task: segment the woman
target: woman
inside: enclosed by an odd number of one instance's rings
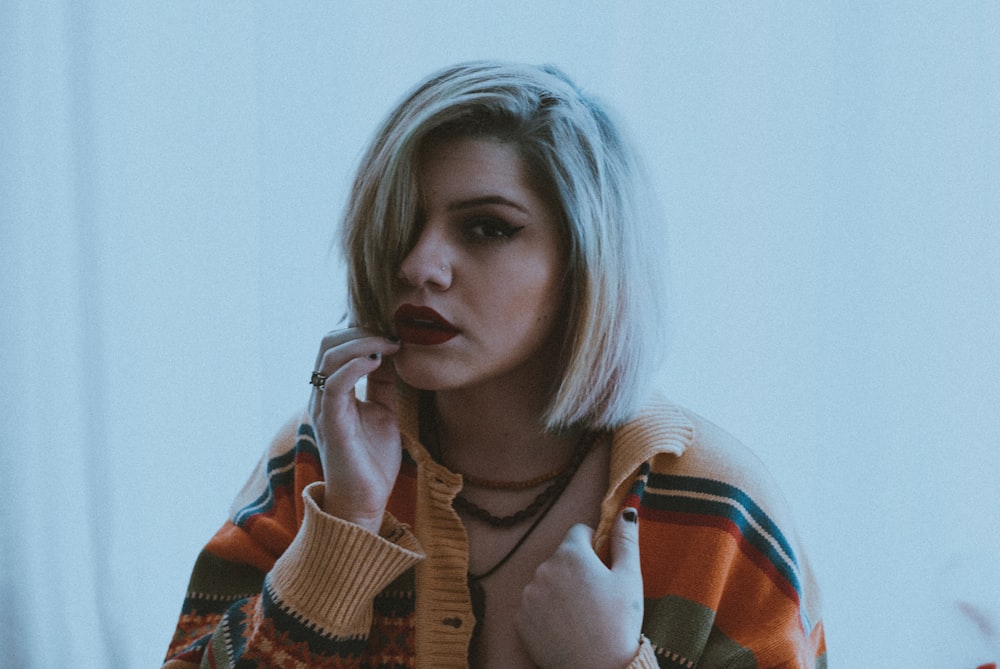
[[[756,460],[727,434],[648,391],[661,345],[657,247],[650,243],[637,169],[619,132],[603,110],[554,69],[476,62],[440,71],[413,90],[387,118],[361,162],[343,224],[354,326],[325,336],[318,354],[309,409],[281,432],[233,506],[232,517],[199,556],[166,666],[497,667],[809,667],[825,665],[825,648],[810,576],[774,488]]]

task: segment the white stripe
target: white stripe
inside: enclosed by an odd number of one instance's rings
[[[796,564],[774,537],[768,532],[754,519],[749,510],[732,498],[728,497],[692,491],[685,491],[647,487],[647,491],[651,491],[659,495],[691,498],[724,503],[734,507],[746,518],[750,525],[756,529],[774,548],[784,561],[796,578],[801,587],[804,587],[802,576]],[[809,618],[802,598],[803,594],[800,594],[800,601],[799,610],[801,621],[807,635],[812,632],[813,624]]]
[[[236,515],[237,519],[243,519],[258,512],[273,503],[273,488],[269,483],[266,487],[266,497],[258,503],[252,505],[248,505],[239,510]],[[271,471],[268,475],[268,482],[277,475],[294,469],[295,464],[294,459],[289,464],[280,468]]]
[[[736,508],[749,523],[756,530],[768,541],[784,561],[800,583],[802,582],[801,575],[791,556],[785,551],[778,541],[755,520],[749,510],[735,500],[729,497],[691,491],[668,490],[648,488],[657,494],[698,499],[724,503]]]

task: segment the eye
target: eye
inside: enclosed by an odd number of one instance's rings
[[[479,243],[487,243],[508,241],[519,233],[525,226],[515,226],[500,218],[489,216],[481,216],[470,219],[465,223],[464,232],[471,241]]]

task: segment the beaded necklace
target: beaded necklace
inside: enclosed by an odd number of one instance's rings
[[[464,483],[471,486],[481,488],[495,490],[523,490],[533,488],[545,483],[552,481],[569,468],[571,462],[567,462],[565,465],[550,472],[534,478],[522,481],[498,481],[476,477],[469,474],[462,474]]]
[[[538,494],[527,507],[507,516],[496,516],[461,495],[456,496],[453,503],[456,509],[466,512],[473,517],[494,527],[506,528],[514,526],[536,516],[543,508],[547,510],[550,503],[559,498],[592,446],[596,437],[596,433],[584,433],[574,449],[573,455],[566,465],[556,472],[551,484]]]

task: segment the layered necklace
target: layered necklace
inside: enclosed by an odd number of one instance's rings
[[[462,474],[464,481],[472,487],[511,491],[527,490],[549,482],[547,487],[538,494],[528,506],[512,514],[498,517],[459,494],[455,498],[453,504],[456,509],[464,511],[476,519],[498,528],[510,528],[536,517],[542,518],[566,488],[596,439],[596,433],[584,433],[577,443],[570,459],[564,465],[550,473],[529,480],[511,482],[486,480]]]
[[[527,490],[549,483],[525,508],[508,515],[497,516],[459,494],[454,498],[453,505],[456,510],[463,511],[473,518],[496,528],[510,528],[531,521],[528,527],[511,549],[486,571],[476,574],[469,572],[467,576],[472,608],[476,621],[470,649],[474,648],[485,612],[485,591],[481,583],[508,562],[542,522],[566,489],[578,469],[602,433],[584,431],[578,441],[569,460],[562,466],[546,474],[523,481],[496,481],[463,474],[463,479],[467,486],[493,490],[516,491]],[[420,412],[429,419],[425,434],[429,444],[433,444],[438,458],[444,461],[436,419],[436,412],[431,402],[423,404],[429,410]]]

